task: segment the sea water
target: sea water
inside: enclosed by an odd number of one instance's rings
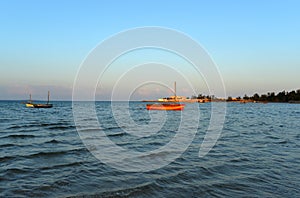
[[[50,109],[31,109],[16,101],[0,101],[0,197],[80,197],[84,196],[103,197],[201,197],[300,197],[300,104],[272,103],[265,104],[255,103],[241,104],[228,102],[225,121],[222,132],[216,144],[208,154],[203,157],[199,158],[199,148],[207,131],[210,119],[211,104],[186,104],[185,113],[196,116],[192,105],[198,105],[200,112],[199,123],[191,144],[187,148],[180,156],[167,165],[154,170],[131,172],[120,170],[101,161],[88,150],[76,129],[72,109],[72,102],[53,102],[54,107]],[[166,117],[165,124],[154,133],[144,137],[138,137],[127,133],[126,126],[118,124],[114,118],[110,102],[95,102],[97,118],[101,125],[101,129],[111,141],[123,148],[141,152],[151,151],[162,147],[173,139],[179,126],[181,112],[167,112],[161,113]],[[151,120],[151,116],[157,113],[147,111],[144,102],[130,102],[128,109],[132,120],[138,124],[148,124]],[[128,103],[119,102],[120,107]],[[195,123],[184,123],[193,125]]]

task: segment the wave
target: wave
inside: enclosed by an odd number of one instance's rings
[[[23,125],[15,125],[7,128],[8,129],[17,129],[27,127]]]
[[[230,162],[235,163],[243,162],[247,162],[251,161],[247,158],[243,157],[239,158],[235,158],[230,160]]]
[[[8,144],[4,144],[0,145],[1,148],[5,147],[3,148],[8,147],[18,146],[16,144],[6,143]]]
[[[35,123],[15,125],[9,127],[6,129],[13,129],[26,128],[41,127],[50,127],[61,126],[65,126],[68,125],[66,126],[76,127],[72,125],[71,122],[66,122],[50,123],[37,123],[39,122]]]
[[[58,156],[68,154],[80,152],[84,152],[88,150],[84,147],[85,148],[81,148],[69,150],[64,150],[49,152],[44,152],[44,151],[32,154],[28,156],[25,157],[30,158],[43,157]]]
[[[73,167],[77,166],[82,165],[82,162],[69,162],[71,163],[61,164],[50,166],[40,168],[41,170],[45,170],[58,169],[66,167]]]
[[[128,134],[124,132],[121,132],[121,133],[107,134],[108,137],[120,137]]]
[[[3,156],[5,157],[0,157],[0,162],[2,163],[10,160],[16,158],[12,156]]]
[[[10,135],[2,137],[0,138],[32,138],[37,137],[35,135],[23,134],[14,134]]]
[[[71,125],[67,126],[52,126],[47,128],[47,129],[52,130],[64,130],[71,129],[75,129],[75,126]]]
[[[109,132],[109,130],[118,129],[123,129],[121,127],[117,126],[111,126],[113,127],[108,127],[104,128],[104,130],[108,130]],[[125,128],[125,127],[126,126],[122,127]]]
[[[93,197],[104,197],[102,198],[111,197],[140,197],[138,196],[147,197],[155,197],[154,194],[154,192],[158,191],[158,192],[163,190],[163,188],[159,186],[154,182],[148,182],[146,183],[145,183],[137,185],[123,189],[121,189],[117,187],[114,189],[112,189],[109,191],[97,193],[88,193],[79,195],[75,195],[67,196],[70,198]],[[155,195],[159,196],[159,192]]]
[[[47,143],[61,143],[63,142],[53,139],[49,141],[44,142]]]
[[[6,169],[6,174],[23,174],[29,172],[29,169],[25,169],[13,168],[10,168]]]

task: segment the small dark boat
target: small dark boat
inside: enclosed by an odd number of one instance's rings
[[[51,108],[54,106],[51,104],[40,104],[26,103],[26,107],[33,108]]]
[[[53,105],[49,103],[50,92],[48,90],[48,99],[46,104],[41,104],[33,103],[31,97],[31,93],[30,96],[30,100],[26,103],[26,107],[31,108],[52,108],[53,106]]]

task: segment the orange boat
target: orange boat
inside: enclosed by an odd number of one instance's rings
[[[158,104],[160,103],[156,103],[154,104],[146,104],[146,109],[149,110],[171,110],[182,111],[184,109],[185,105],[186,104],[174,103],[164,103]],[[174,102],[177,102],[176,89],[176,82],[174,82]]]
[[[186,104],[147,104],[146,106],[147,110],[175,110],[180,111],[184,109],[185,105]]]

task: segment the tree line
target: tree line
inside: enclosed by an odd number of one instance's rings
[[[250,97],[246,95],[242,98],[245,100],[249,100],[267,102],[287,102],[296,101],[300,101],[300,89],[296,90],[298,91],[289,91],[291,92],[284,91],[280,92],[277,94],[276,94],[273,92],[269,92],[266,94],[258,95],[260,94],[256,93],[252,96],[250,96]],[[239,98],[241,99],[240,96]]]
[[[300,89],[299,89],[295,91],[286,92],[288,91],[283,91],[276,94],[274,93],[276,92],[269,92],[266,94],[258,95],[260,94],[256,93],[252,96],[243,95],[245,96],[243,97],[232,98],[230,95],[226,100],[227,101],[238,101],[247,100],[265,102],[291,102],[295,101],[299,102],[300,100]],[[215,100],[219,100],[213,96],[199,94],[198,96],[191,96],[191,99],[202,99]]]

